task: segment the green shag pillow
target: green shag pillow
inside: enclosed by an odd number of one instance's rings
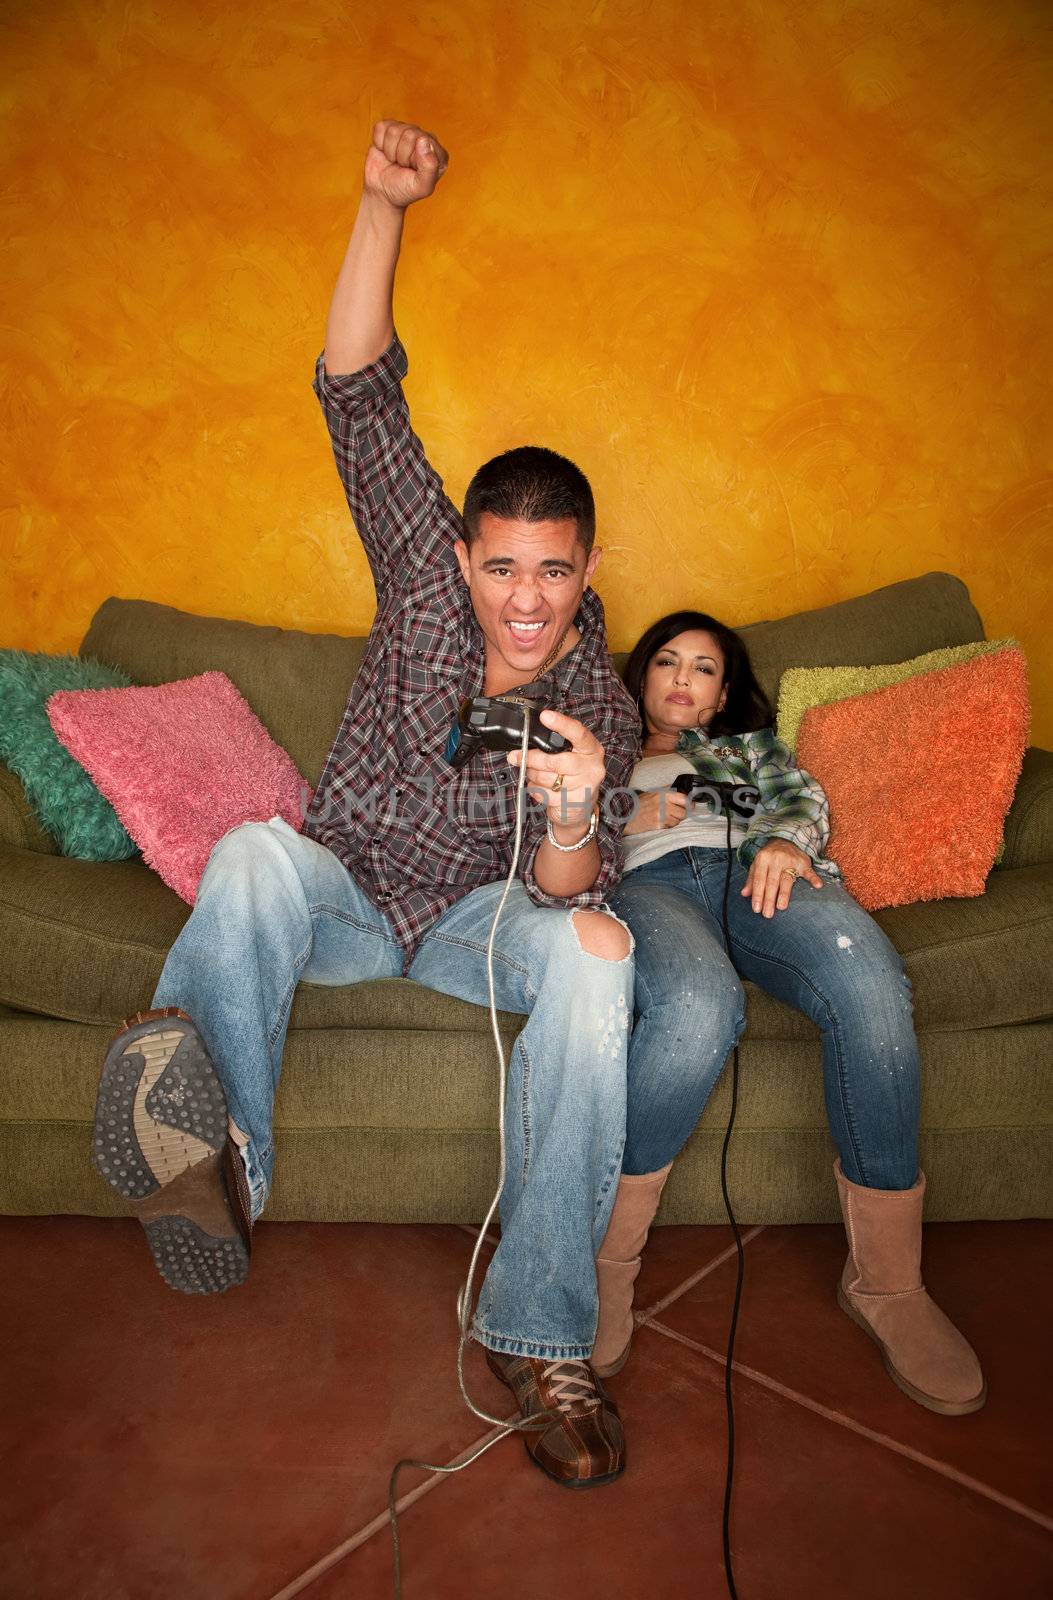
[[[54,691],[130,687],[128,676],[93,659],[0,650],[0,759],[22,782],[28,801],[45,829],[54,837],[63,855],[92,860],[120,860],[132,856],[137,849],[110,805],[88,775],[57,739],[46,712],[46,701]]]
[[[777,737],[795,751],[801,721],[807,710],[874,691],[888,688],[907,679],[947,668],[1017,644],[1013,638],[1007,638],[940,649],[902,663],[871,666],[840,666],[788,669],[781,677],[778,696]]]

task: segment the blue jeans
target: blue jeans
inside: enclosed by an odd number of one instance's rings
[[[678,849],[627,874],[609,900],[612,910],[631,927],[635,941],[635,1020],[629,1055],[625,1171],[633,1175],[658,1170],[674,1159],[694,1128],[745,1022],[741,975],[810,1017],[821,1028],[826,1116],[847,1178],[862,1186],[900,1190],[913,1186],[917,1177],[917,1134],[920,1094],[920,1061],[912,1020],[911,990],[900,957],[879,927],[837,881],[825,880],[820,891],[798,879],[788,908],[765,919],[741,893],[747,871],[735,860],[727,905],[732,961],[725,956],[721,917],[727,857],[723,849]]]
[[[481,1289],[473,1330],[481,1342],[496,1350],[548,1359],[587,1359],[598,1319],[594,1256],[606,1230],[621,1164],[625,1115],[626,1045],[632,1009],[632,957],[612,961],[583,951],[574,918],[597,913],[537,907],[515,881],[502,914],[493,958],[497,1007],[529,1015],[510,1055],[505,1115],[508,1166],[501,1202],[502,1237]],[[230,1116],[250,1140],[243,1153],[256,1217],[265,1203],[275,1159],[272,1114],[292,1000],[298,981],[337,985],[402,975],[403,955],[386,915],[373,905],[335,854],[276,819],[238,826],[217,842],[202,877],[193,913],[169,953],[152,1005],[177,1005],[195,1019],[226,1092]],[[423,939],[407,974],[413,981],[481,1005],[487,1005],[486,947],[504,881],[471,891],[446,912]],[[351,1037],[347,1070],[354,1070]]]

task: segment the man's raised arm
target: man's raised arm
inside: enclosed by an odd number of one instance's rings
[[[377,360],[390,345],[394,336],[392,305],[394,279],[401,242],[405,212],[410,203],[430,196],[449,163],[447,153],[433,136],[413,125],[387,119],[376,123],[365,165],[363,191],[357,218],[333,295],[327,323],[324,358],[327,375],[351,374]]]
[[[380,596],[395,577],[404,578],[407,566],[455,560],[454,546],[462,534],[461,521],[412,428],[402,386],[408,367],[405,351],[394,333],[392,310],[393,285],[407,205],[432,193],[447,164],[447,154],[432,135],[404,122],[382,121],[375,125],[365,167],[360,208],[331,303],[323,355],[317,360],[314,387],[324,414],[339,475]]]

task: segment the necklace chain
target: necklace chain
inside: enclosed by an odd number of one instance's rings
[[[559,654],[570,628],[571,624],[568,622],[555,646],[529,681],[531,683],[537,682],[553,663]]]

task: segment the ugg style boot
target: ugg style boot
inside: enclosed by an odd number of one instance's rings
[[[653,1173],[621,1177],[607,1231],[596,1262],[599,1297],[598,1327],[590,1364],[598,1377],[605,1378],[618,1373],[627,1361],[634,1328],[632,1312],[635,1283],[641,1267],[641,1256],[672,1163]]]
[[[984,1406],[986,1387],[976,1353],[925,1291],[921,1275],[922,1216],[926,1177],[920,1172],[915,1186],[905,1191],[878,1190],[857,1185],[845,1178],[838,1158],[834,1168],[850,1251],[838,1289],[838,1304],[879,1346],[889,1376],[909,1397],[932,1411],[949,1415],[967,1414]]]

